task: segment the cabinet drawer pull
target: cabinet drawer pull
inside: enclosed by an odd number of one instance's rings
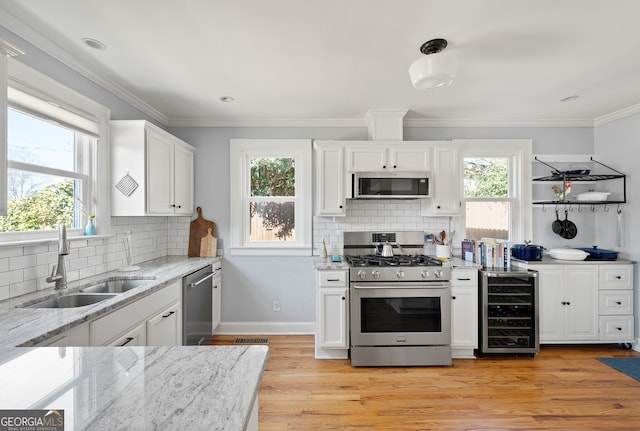
[[[173,311],[169,312],[167,315],[163,315],[162,318],[166,318],[171,316],[171,315],[175,314],[175,311]]]
[[[122,344],[119,346],[121,347],[126,345],[134,339],[133,337],[127,337],[126,341]]]
[[[338,282],[342,280],[339,279],[327,279],[328,282]]]
[[[457,278],[457,280],[462,281],[471,281],[471,279],[469,278]]]

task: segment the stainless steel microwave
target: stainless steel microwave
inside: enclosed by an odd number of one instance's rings
[[[361,172],[353,174],[353,199],[414,199],[430,197],[429,178],[429,172]]]

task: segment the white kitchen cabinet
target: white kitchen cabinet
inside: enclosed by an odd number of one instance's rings
[[[539,274],[539,307],[540,343],[556,343],[589,342],[598,341],[598,266],[585,264],[579,265],[559,265],[552,264],[530,266],[530,268],[537,270]]]
[[[179,340],[181,335],[179,332],[180,322],[178,321],[180,302],[174,302],[174,303],[151,318],[146,323],[146,345],[151,346],[176,346],[180,345]]]
[[[339,143],[323,142],[314,142],[316,175],[316,203],[315,214],[318,216],[345,216],[345,192],[344,149],[344,145]]]
[[[611,264],[609,265],[600,265],[599,270],[599,332],[600,340],[609,342],[632,343],[634,339],[633,275],[633,264]]]
[[[221,270],[221,266],[217,266],[214,270],[216,274],[212,279],[212,334],[214,334],[216,329],[220,325],[221,321],[221,307],[222,287]]]
[[[452,297],[451,306],[451,329],[452,333],[451,338],[452,356],[458,358],[474,358],[474,351],[478,346],[478,269],[457,268],[453,268],[451,274],[451,293]]]
[[[415,171],[426,172],[431,170],[431,155],[433,144],[425,142],[411,142],[370,141],[366,142],[357,142],[347,144],[347,172],[371,172],[394,171]]]
[[[181,282],[176,282],[112,312],[89,323],[91,346],[120,345],[125,341],[129,345],[138,345],[132,343],[141,343],[146,346],[148,342],[154,343],[149,345],[182,345],[182,320],[181,299],[182,291]],[[166,315],[163,321],[158,321]]]
[[[71,328],[62,333],[47,339],[36,345],[36,347],[55,346],[90,346],[89,327],[89,323],[84,323]]]
[[[146,346],[146,329],[144,323],[140,323],[128,329],[125,333],[114,339],[110,341],[107,345],[115,347],[134,346]]]
[[[434,149],[434,158],[433,169],[430,184],[430,189],[431,199],[423,201],[422,216],[442,216],[459,215],[461,203],[460,170],[459,150],[457,144],[447,143],[449,144],[436,146]]]
[[[194,147],[146,121],[112,121],[111,126],[111,141],[112,204],[112,216],[170,215],[192,215],[194,210]]]
[[[348,270],[316,270],[316,323],[315,346],[315,357],[327,359],[348,358],[349,338],[348,312],[349,308],[348,299]]]

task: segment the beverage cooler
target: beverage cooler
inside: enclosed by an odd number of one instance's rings
[[[532,271],[488,268],[480,271],[479,284],[479,336],[476,356],[480,357],[486,354],[500,354],[529,355],[533,357],[539,352],[538,289],[538,271]]]

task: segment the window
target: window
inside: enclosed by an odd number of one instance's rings
[[[464,171],[463,176],[464,190],[463,201],[464,205],[463,222],[466,238],[477,239],[488,237],[520,242],[531,237],[531,189],[528,185],[531,175],[531,140],[469,140],[464,142],[462,149]]]
[[[311,140],[249,140],[233,139],[230,144],[231,188],[231,254],[246,254],[311,255]]]
[[[7,134],[6,149],[6,165],[2,167],[0,184],[3,190],[3,212],[0,216],[0,241],[5,242],[57,237],[57,224],[64,223],[71,229],[82,229],[89,216],[94,216],[101,232],[109,232],[109,202],[97,202],[98,190],[101,196],[108,196],[108,180],[106,167],[108,163],[108,145],[101,145],[99,137],[107,133],[109,110],[65,87],[15,60],[9,59],[6,81],[7,97],[5,109]]]
[[[18,107],[12,107],[12,93],[16,92],[11,90],[7,121],[8,136],[7,145],[7,215],[0,218],[0,232],[18,232],[56,229],[61,222],[72,228],[79,228],[85,223],[88,216],[96,217],[91,190],[92,165],[97,139],[89,135],[53,122],[36,114],[26,113]]]

